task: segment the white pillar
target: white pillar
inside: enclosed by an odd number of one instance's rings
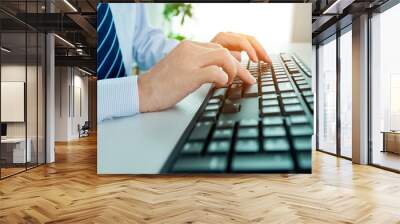
[[[353,75],[352,82],[352,93],[353,97],[352,104],[352,161],[358,164],[368,164],[368,88],[368,15],[364,14],[359,17],[354,19],[352,25],[352,71]]]
[[[46,163],[51,163],[55,161],[55,147],[54,143],[55,125],[55,52],[54,34],[47,34],[46,39],[46,61],[47,65],[46,70],[46,88],[47,86],[46,93],[46,116],[47,114],[46,121]]]

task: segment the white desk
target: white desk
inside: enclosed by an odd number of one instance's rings
[[[31,148],[32,142],[30,138],[27,138],[27,143],[29,144],[25,144],[25,138],[8,138],[4,139],[1,139],[1,141],[2,147],[6,147],[7,148],[2,148],[2,152],[4,152],[8,150],[12,150],[12,163],[25,163],[25,159],[27,159],[26,163],[27,162],[31,162]],[[9,146],[13,147],[12,149],[8,148]],[[27,145],[26,150],[25,152],[25,145]]]
[[[203,86],[180,102],[174,107],[168,110],[161,112],[139,114],[135,116],[121,118],[99,122],[98,126],[97,151],[97,170],[99,174],[158,174],[160,170],[179,139],[203,101],[209,90],[210,85],[203,85]]]

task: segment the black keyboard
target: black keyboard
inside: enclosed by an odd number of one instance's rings
[[[242,66],[246,67],[257,80],[255,85],[246,85],[236,77],[231,85],[220,88],[212,88],[190,124],[185,131],[162,169],[162,173],[311,173],[311,137],[313,133],[313,94],[311,88],[311,77],[310,70],[294,55],[283,53],[272,56],[272,65],[263,63],[242,62]]]

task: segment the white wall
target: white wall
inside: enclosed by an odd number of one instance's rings
[[[36,162],[37,154],[37,149],[39,154],[38,158],[40,163],[44,162],[44,144],[45,146],[44,137],[45,132],[44,127],[45,123],[44,118],[44,81],[41,67],[32,66],[28,65],[27,67],[23,64],[3,64],[1,67],[1,82],[13,81],[24,82],[26,85],[26,108],[22,108],[22,110],[26,110],[27,120],[24,122],[7,122],[7,138],[24,138],[26,134],[28,139],[30,139],[33,162]],[[1,110],[6,110],[10,108],[1,108]],[[7,97],[6,95],[1,97]]]
[[[312,34],[311,27],[311,3],[299,4],[248,4],[226,3],[192,3],[193,18],[186,18],[183,27],[180,23],[181,17],[174,17],[172,21],[172,27],[168,26],[162,15],[164,4],[146,4],[149,20],[151,25],[162,29],[167,33],[172,30],[176,33],[182,34],[190,39],[198,41],[208,42],[219,32],[224,32],[228,31],[232,32],[243,33],[255,36],[269,53],[291,52],[296,54],[310,67],[312,54],[311,45]]]
[[[177,32],[185,34],[189,38],[200,41],[209,41],[219,32],[232,32],[243,33],[254,36],[261,42],[268,52],[273,53],[278,53],[288,48],[287,44],[294,43],[306,43],[310,44],[308,51],[307,57],[311,58],[311,4],[248,4],[226,3],[193,3],[193,18],[187,20],[183,26],[180,25],[180,18],[174,18],[173,23],[173,29]]]
[[[56,67],[56,75],[55,108],[55,141],[67,141],[79,138],[78,128],[78,124],[83,125],[84,122],[88,120],[88,78],[77,69],[69,67]],[[81,105],[81,112],[80,114],[79,105]]]
[[[36,67],[31,66],[25,67],[25,65],[11,64],[1,65],[1,81],[11,81],[26,82],[25,78],[26,74],[26,68],[28,73],[29,85],[32,86],[36,86],[36,80],[32,80],[30,74],[36,74]],[[7,124],[7,137],[25,137],[25,122],[11,122]],[[29,107],[30,107],[29,111],[36,110],[36,88],[27,88],[27,98],[28,96],[27,102]],[[35,126],[36,130],[36,113],[28,113],[28,122],[34,121],[35,125],[29,123],[27,128]],[[2,110],[6,110],[8,108],[1,108]],[[27,133],[30,133],[29,129]]]

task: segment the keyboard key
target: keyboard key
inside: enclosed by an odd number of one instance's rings
[[[201,153],[203,149],[204,143],[202,142],[186,142],[184,146],[182,152],[184,154],[201,154]]]
[[[262,104],[264,107],[269,106],[278,106],[279,104],[278,100],[264,100],[263,99]]]
[[[213,134],[213,139],[231,139],[233,135],[233,130],[231,129],[215,129],[214,133]]]
[[[280,114],[280,107],[278,106],[269,106],[267,107],[263,107],[262,110],[262,114],[266,115],[271,114]]]
[[[286,131],[284,127],[282,126],[268,126],[263,128],[263,136],[266,137],[282,137],[286,136]]]
[[[217,113],[219,112],[216,111],[205,111],[202,116],[201,119],[201,120],[206,121],[208,120],[215,121],[217,117]]]
[[[263,100],[268,99],[277,99],[277,95],[275,94],[265,94],[261,96],[262,101]]]
[[[239,129],[237,134],[238,138],[257,138],[258,136],[258,128],[241,128]]]
[[[205,140],[207,137],[211,129],[213,123],[211,122],[198,122],[195,127],[192,131],[191,136],[190,134],[189,140]]]
[[[281,92],[293,91],[293,88],[290,82],[281,82],[283,83],[278,83],[278,87]]]
[[[246,97],[257,97],[258,95],[258,85],[256,84],[252,84],[254,85],[250,85],[244,86],[244,92],[243,96]]]
[[[299,104],[288,104],[290,105],[285,105],[284,108],[285,112],[288,113],[296,113],[303,112],[303,109],[301,105]]]
[[[288,81],[287,75],[286,74],[282,75],[283,74],[277,74],[276,77],[277,80],[283,79],[287,79]]]
[[[313,128],[311,126],[307,125],[292,125],[290,128],[290,134],[293,136],[305,136],[312,135],[313,133]]]
[[[291,115],[289,118],[290,123],[293,124],[301,124],[308,123],[308,120],[306,116],[304,115]]]
[[[273,84],[273,76],[271,75],[267,75],[263,74],[265,75],[261,75],[260,82],[261,80],[261,83],[271,82],[272,86]]]
[[[219,109],[219,105],[217,104],[208,104],[205,109],[207,111],[217,111]]]
[[[272,77],[269,81],[266,81],[262,80],[261,82],[261,86],[273,86],[274,84],[273,80],[272,82]]]
[[[271,116],[263,118],[262,123],[264,126],[279,125],[283,125],[283,121],[282,117],[278,116]]]
[[[232,161],[232,165],[231,169],[236,172],[287,172],[293,170],[294,166],[293,162],[289,153],[275,153],[277,154],[259,155],[256,154],[252,155],[235,155]]]
[[[233,84],[243,84],[243,81],[239,79],[235,79],[232,83]],[[254,74],[252,74],[250,75],[254,76]]]
[[[304,80],[297,80],[296,83],[298,85],[303,85],[308,83],[303,79]]]
[[[313,95],[312,91],[304,91],[302,92],[303,96],[313,96]]]
[[[232,120],[220,120],[219,122],[218,120],[217,127],[218,128],[233,128],[234,126],[234,121]]]
[[[281,93],[281,97],[284,98],[297,97],[295,93],[293,92],[283,92],[285,93]]]
[[[279,78],[277,79],[278,85],[280,83],[289,82],[289,79],[285,77],[286,78]],[[281,91],[282,91],[282,90],[281,89]]]
[[[236,100],[241,98],[242,90],[242,86],[238,85],[232,85],[229,91],[228,92],[228,98],[232,100]]]
[[[306,84],[304,85],[300,85],[298,86],[301,91],[307,90],[311,90],[311,89],[310,85]]]
[[[307,95],[306,100],[308,103],[313,103],[314,101],[314,97],[312,96],[308,96]]]
[[[258,126],[258,120],[254,119],[243,119],[245,120],[241,120],[239,124],[240,124],[241,127],[249,127],[253,126],[254,127]]]
[[[293,74],[293,77],[297,84],[299,82],[297,81],[302,81],[306,79],[302,76],[294,76]]]
[[[230,101],[226,100],[224,105],[222,109],[222,112],[225,113],[236,113],[240,111],[240,104],[238,103],[234,103]]]
[[[283,98],[282,102],[284,103],[282,104],[296,104],[300,103],[300,102],[297,97],[293,97],[291,98]]]
[[[224,99],[225,95],[227,91],[227,88],[218,88],[217,90],[216,88],[212,96],[216,98]]]
[[[208,146],[207,151],[207,153],[228,153],[230,149],[230,141],[226,140],[222,141],[211,141]]]
[[[296,137],[292,139],[293,143],[293,145],[296,151],[311,151],[312,146],[311,145],[311,137]]]
[[[218,104],[222,101],[218,98],[213,98],[211,99],[210,99],[208,103],[211,104]]]
[[[173,172],[224,172],[226,169],[227,164],[227,160],[226,156],[221,156],[216,155],[212,156],[205,156],[201,157],[197,156],[186,156],[178,158],[172,169]]]
[[[266,151],[288,151],[290,150],[290,146],[288,141],[286,137],[282,138],[271,138],[265,139],[263,143],[264,149]]]
[[[259,150],[259,143],[257,139],[251,139],[245,140],[239,139],[241,140],[237,140],[235,146],[235,152],[258,152]]]
[[[281,53],[281,57],[282,61],[286,62],[287,63],[291,61],[291,59],[290,55],[283,53]]]
[[[302,77],[302,74],[298,73],[294,74],[293,73],[292,77]]]
[[[262,93],[275,93],[275,87],[273,86],[262,86]]]

